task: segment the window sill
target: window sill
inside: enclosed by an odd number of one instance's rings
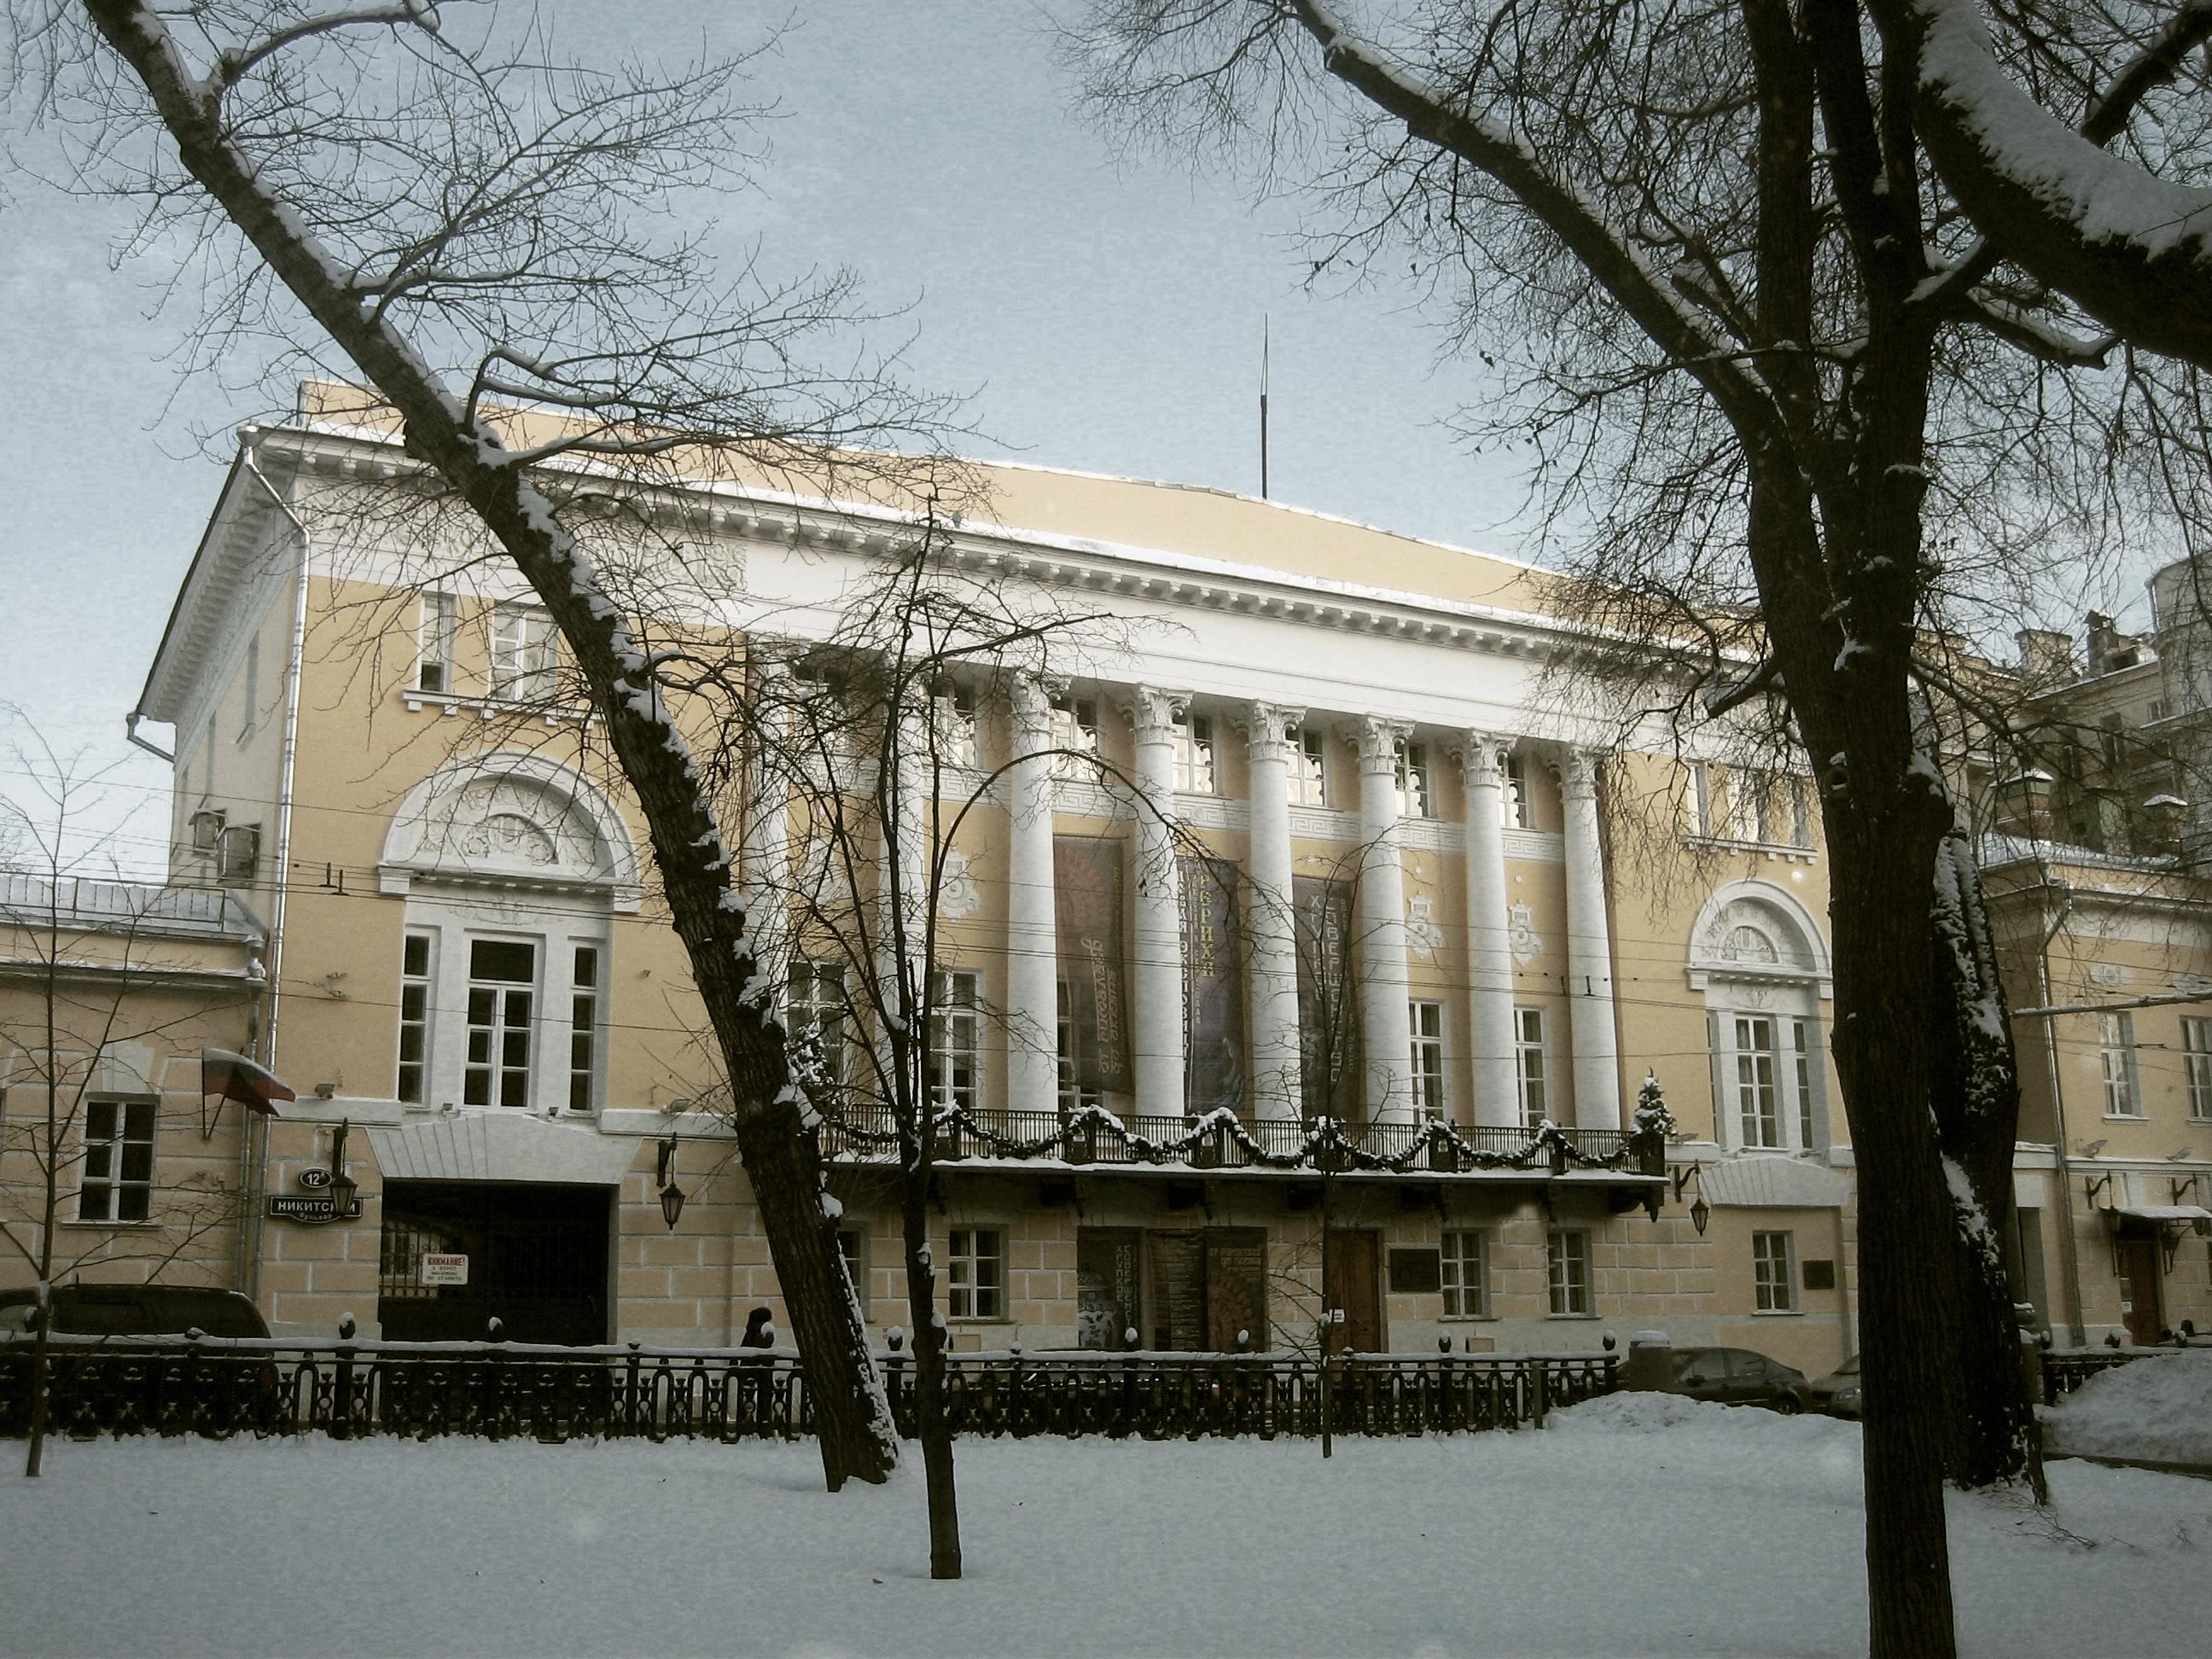
[[[125,1230],[160,1230],[165,1224],[153,1218],[142,1219],[126,1220],[74,1219],[58,1221],[55,1224],[59,1228],[105,1231]]]
[[[1817,862],[1819,854],[1816,849],[1792,845],[1692,833],[1682,836],[1686,842],[1720,850],[1759,854],[1787,862],[1811,864]]]
[[[2128,1114],[2106,1113],[2101,1121],[2112,1123],[2144,1123],[2148,1121],[2148,1115],[2140,1113]]]
[[[1486,1313],[1473,1315],[1454,1315],[1447,1314],[1440,1316],[1440,1322],[1455,1324],[1473,1324],[1498,1322],[1498,1316]]]
[[[550,726],[569,723],[590,724],[597,720],[598,715],[586,707],[574,704],[546,707],[526,701],[405,689],[399,693],[404,705],[410,713],[430,708],[447,717],[473,710],[483,720],[522,714],[540,718]]]
[[[1584,1313],[1551,1313],[1545,1316],[1548,1320],[1566,1322],[1571,1321],[1595,1321],[1601,1316],[1594,1311]]]
[[[1754,1310],[1753,1315],[1753,1318],[1793,1318],[1804,1316],[1804,1309],[1781,1309]]]

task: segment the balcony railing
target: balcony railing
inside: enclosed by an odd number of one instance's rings
[[[1267,1170],[1316,1174],[1468,1174],[1512,1172],[1558,1176],[1584,1169],[1635,1176],[1664,1176],[1664,1130],[1651,1127],[1632,1133],[1617,1129],[1456,1126],[1435,1121],[1352,1123],[1328,1118],[1297,1121],[1243,1119],[1224,1109],[1191,1119],[1144,1115],[1119,1116],[1095,1107],[1066,1114],[1035,1110],[973,1113],[957,1106],[934,1114],[934,1157],[940,1161],[1048,1162],[1068,1165],[1165,1166],[1200,1170]],[[896,1119],[887,1104],[848,1102],[825,1117],[822,1133],[825,1156],[850,1162],[889,1162],[896,1155]]]
[[[188,1338],[141,1340],[54,1337],[50,1355],[50,1431],[62,1437],[324,1433],[336,1439],[384,1435],[738,1440],[799,1436],[811,1429],[804,1379],[796,1356],[787,1351],[564,1348],[495,1344],[300,1344]],[[1318,1435],[1325,1415],[1334,1433],[1401,1435],[1541,1425],[1547,1412],[1613,1390],[1619,1381],[1614,1356],[1344,1355],[1322,1365],[1304,1353],[1021,1352],[948,1355],[949,1406],[955,1433],[966,1436],[1259,1437]],[[30,1419],[33,1340],[0,1339],[0,1435],[25,1436]],[[916,1431],[911,1356],[878,1355],[901,1432]]]

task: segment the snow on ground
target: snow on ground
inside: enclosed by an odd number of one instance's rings
[[[2186,1463],[2212,1467],[2212,1349],[2191,1349],[2142,1357],[2099,1373],[2044,1414],[2047,1450],[2054,1454],[2075,1454]]]
[[[141,1440],[55,1444],[41,1480],[0,1473],[0,1650],[7,1653],[1066,1655],[1826,1655],[1864,1651],[1857,1427],[1653,1396],[1616,1396],[1555,1415],[1551,1431],[1393,1441],[1345,1439],[1324,1464],[1316,1442],[963,1442],[957,1451],[969,1577],[957,1584],[928,1580],[919,1460],[889,1488],[824,1495],[811,1445]],[[1960,1632],[1972,1655],[2198,1650],[2212,1611],[2212,1483],[2077,1462],[2055,1465],[2051,1516],[2006,1498],[1953,1497],[1950,1508]]]

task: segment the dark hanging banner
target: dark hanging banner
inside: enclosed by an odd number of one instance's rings
[[[1058,966],[1068,991],[1073,1082],[1083,1091],[1125,1093],[1131,1088],[1124,994],[1123,885],[1124,842],[1115,838],[1056,835],[1054,839]]]
[[[1308,1118],[1324,1115],[1349,1121],[1361,1118],[1361,1033],[1352,970],[1355,887],[1350,880],[1334,878],[1294,876],[1292,898],[1297,961],[1297,990],[1300,1030],[1302,1110]]]
[[[1198,1351],[1205,1346],[1205,1257],[1201,1235],[1197,1232],[1158,1232],[1146,1234],[1153,1295],[1151,1346],[1162,1351]]]
[[[1268,1343],[1266,1304],[1266,1234],[1263,1229],[1219,1228],[1207,1230],[1204,1236],[1207,1346],[1215,1351],[1236,1352],[1240,1331],[1247,1335],[1250,1352],[1264,1352]]]
[[[1141,1300],[1142,1264],[1140,1254],[1143,1235],[1136,1229],[1079,1228],[1077,1237],[1078,1262],[1078,1311],[1077,1346],[1117,1352],[1127,1348],[1126,1332],[1136,1328],[1142,1340]]]
[[[1243,953],[1237,900],[1237,866],[1231,861],[1195,856],[1179,859],[1186,1029],[1186,1100],[1193,1115],[1219,1109],[1241,1109],[1245,1092]]]

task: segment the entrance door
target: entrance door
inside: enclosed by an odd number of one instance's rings
[[[1345,1322],[1329,1328],[1328,1352],[1373,1352],[1384,1351],[1385,1332],[1379,1289],[1379,1234],[1366,1230],[1332,1230],[1327,1234],[1324,1252],[1324,1301],[1328,1309],[1342,1310]]]
[[[609,1340],[609,1230],[612,1188],[515,1182],[391,1182],[386,1187],[378,1310],[386,1338],[395,1340],[483,1340],[495,1316],[507,1340],[568,1345],[599,1344]],[[453,1284],[451,1270],[428,1272],[424,1256],[465,1256],[465,1283]]]
[[[2160,1245],[2154,1237],[2122,1237],[2116,1242],[2123,1319],[2130,1343],[2149,1346],[2160,1341],[2164,1327],[2160,1301],[2162,1273]]]

